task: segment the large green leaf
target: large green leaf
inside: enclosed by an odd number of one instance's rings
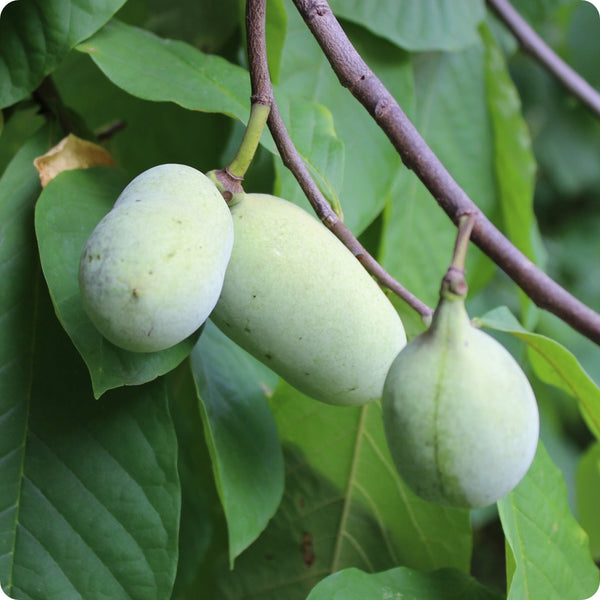
[[[104,29],[77,48],[87,53],[112,82],[130,94],[150,101],[170,101],[192,110],[223,113],[246,123],[249,114],[250,102],[250,85],[248,72],[218,56],[205,54],[183,42],[162,39],[150,33],[113,20]],[[279,91],[277,96],[281,111],[291,125],[292,135],[298,139],[298,149],[310,168],[319,176],[322,189],[335,198],[340,177],[340,165],[343,147],[330,124],[330,117],[324,107],[308,102],[302,102],[289,93],[286,86],[285,92]],[[274,143],[267,131],[262,140],[268,149],[275,153]],[[297,183],[292,192],[297,195]]]
[[[188,44],[175,40],[163,39],[147,31],[130,26],[114,19],[100,31],[76,48],[80,51],[88,53],[98,66],[111,81],[132,95],[151,101],[172,101],[188,109],[223,113],[246,122],[249,112],[250,89],[248,71],[230,63],[220,56],[205,54]]]
[[[416,85],[417,108],[413,121],[418,130],[451,174],[483,211],[492,218],[497,210],[497,204],[493,166],[493,143],[487,106],[484,76],[484,51],[480,44],[463,51],[451,53],[428,53],[413,56],[412,63]],[[456,231],[446,214],[438,207],[428,191],[412,172],[398,169],[392,198],[387,209],[381,252],[382,263],[391,273],[422,300],[433,306],[437,303],[440,281],[450,262]],[[492,265],[474,248],[469,252],[468,263],[469,284],[473,293],[486,282]]]
[[[289,11],[288,32],[284,48],[280,77],[280,86],[291,97],[325,105],[333,117],[333,127],[338,138],[342,141],[345,148],[342,185],[339,195],[346,225],[357,234],[366,228],[382,209],[391,197],[393,184],[399,171],[404,169],[400,159],[388,140],[365,110],[339,82],[322,51],[293,7]],[[385,82],[398,100],[410,111],[414,107],[413,84],[408,53],[354,25],[348,25],[348,32],[365,60]],[[283,197],[294,200],[299,196],[295,180],[281,164],[277,162],[277,173],[281,180],[278,191]],[[292,131],[292,139],[302,137],[300,133]]]
[[[11,105],[29,95],[40,83],[45,76],[52,72],[68,52],[77,44],[102,27],[123,4],[126,0],[54,0],[50,3],[40,0],[27,0],[10,3],[2,12],[0,19],[0,108]]]
[[[599,577],[598,570],[591,558],[587,536],[570,512],[567,500],[567,490],[561,473],[552,462],[542,444],[540,443],[535,459],[527,475],[514,490],[498,502],[498,509],[514,566],[514,573],[509,574],[509,600],[579,600],[590,597],[598,588]]]
[[[108,597],[121,600],[148,600],[169,597],[175,575],[180,497],[176,466],[176,443],[163,384],[159,382],[107,395],[105,403],[94,403],[85,366],[57,321],[37,263],[33,225],[33,201],[40,181],[31,161],[45,141],[42,132],[17,155],[0,182],[0,209],[2,213],[2,265],[8,285],[2,287],[1,303],[0,434],[2,460],[0,464],[0,579],[8,595],[19,600],[97,600]]]
[[[457,570],[445,569],[425,574],[403,567],[375,574],[368,574],[356,569],[348,569],[332,575],[316,586],[306,600],[390,600],[394,599],[411,600],[501,600],[503,595],[487,589],[471,577]]]
[[[560,388],[578,400],[581,412],[592,432],[600,439],[600,389],[581,366],[576,357],[560,344],[552,339],[542,335],[530,332],[523,328],[507,307],[499,307],[476,319],[476,322],[486,327],[509,333],[527,343],[529,360],[537,376],[543,381]]]
[[[529,132],[522,114],[522,108],[518,93],[509,75],[501,50],[487,26],[482,24],[481,34],[485,50],[485,78],[487,98],[493,133],[494,166],[496,183],[505,233],[516,247],[534,262],[539,263],[540,256],[535,215],[533,205],[536,171],[536,164]],[[527,310],[533,310],[533,303],[522,293],[523,306]]]
[[[600,562],[600,519],[598,519],[598,498],[600,498],[600,442],[595,442],[581,457],[577,469],[576,478],[578,519],[590,538],[590,547],[593,559]]]
[[[101,396],[106,390],[124,385],[137,385],[151,380],[171,370],[189,354],[198,336],[194,334],[175,346],[164,351],[143,354],[126,351],[113,345],[100,334],[85,313],[79,291],[78,276],[79,260],[87,239],[96,225],[109,210],[127,182],[125,175],[116,169],[104,167],[92,169],[65,171],[53,180],[44,190],[36,206],[35,225],[43,270],[58,317],[87,364],[96,396]]]
[[[282,497],[284,480],[283,460],[277,430],[265,395],[276,385],[278,378],[268,369],[229,340],[209,321],[201,338],[191,355],[192,368],[198,391],[206,439],[211,457],[217,488],[227,518],[230,563],[259,536],[276,510]]]
[[[258,600],[303,599],[313,586],[324,577],[344,568],[356,567],[373,573],[401,565],[427,570],[450,566],[465,571],[469,568],[471,537],[468,512],[441,508],[418,498],[408,490],[395,470],[387,450],[379,404],[373,403],[364,407],[342,407],[325,405],[302,395],[285,383],[280,383],[271,402],[286,453],[286,491],[280,508],[262,536],[252,545],[252,552],[245,553],[237,560],[235,569],[231,574],[223,568],[219,578],[220,597],[226,600],[240,599],[249,595]]]
[[[25,438],[28,426],[28,404],[31,392],[31,374],[33,359],[33,342],[35,335],[34,315],[36,307],[38,268],[33,227],[33,207],[40,190],[39,178],[33,167],[33,159],[44,150],[47,131],[42,131],[28,142],[12,160],[0,180],[0,276],[3,283],[0,287],[0,458],[0,563],[0,582],[8,589],[12,568],[12,550],[15,544],[15,525],[18,514],[22,468],[25,455]]]
[[[364,26],[377,35],[385,38],[401,47],[414,51],[447,50],[461,49],[477,41],[477,26],[483,20],[485,13],[483,0],[421,0],[417,2],[410,0],[331,0],[330,5],[336,15]]]
[[[220,165],[220,159],[232,127],[233,121],[223,115],[187,110],[174,103],[148,102],[127,93],[110,82],[85,53],[73,52],[63,62],[53,75],[53,79],[65,103],[84,116],[90,129],[100,132],[110,129],[116,122],[125,126],[103,142],[119,166],[132,178],[150,167],[167,162],[191,165],[205,172]]]

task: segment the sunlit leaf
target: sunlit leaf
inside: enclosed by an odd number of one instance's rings
[[[507,307],[499,307],[476,319],[476,322],[486,327],[509,333],[522,340],[527,344],[529,359],[536,374],[542,381],[560,388],[578,400],[581,412],[593,433],[600,439],[600,390],[596,384],[583,369],[575,356],[555,340],[542,335],[530,332],[523,328],[512,314]]]
[[[570,512],[567,500],[567,490],[561,473],[552,462],[541,443],[528,474],[514,490],[498,502],[498,508],[505,535],[511,552],[515,568],[509,583],[508,600],[526,599],[533,600],[557,600],[589,598],[598,587],[599,573],[590,555],[588,537]]]

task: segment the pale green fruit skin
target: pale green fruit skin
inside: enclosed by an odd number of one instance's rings
[[[136,352],[153,352],[171,347],[186,338],[199,328],[209,315],[218,299],[233,244],[233,226],[230,211],[215,185],[202,173],[186,165],[167,164],[154,167],[136,177],[122,192],[111,211],[101,220],[88,239],[80,260],[79,281],[83,305],[92,322],[107,339],[119,347]]]
[[[447,506],[473,508],[489,505],[505,495],[517,485],[531,465],[537,446],[539,433],[539,417],[535,396],[525,375],[518,364],[504,347],[490,336],[470,325],[463,300],[456,298],[441,300],[429,329],[412,340],[400,353],[393,363],[385,383],[382,404],[386,437],[394,463],[405,481],[417,494],[425,499]]]
[[[406,341],[403,325],[395,310],[378,286],[341,242],[315,218],[294,204],[273,196],[262,194],[236,195],[230,206],[234,223],[235,241],[222,292],[211,318],[224,333],[307,396],[335,405],[358,405],[381,398],[385,376],[391,363]]]

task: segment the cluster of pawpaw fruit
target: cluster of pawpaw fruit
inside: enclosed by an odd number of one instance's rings
[[[539,420],[534,394],[518,364],[499,342],[470,325],[462,297],[443,287],[431,326],[408,344],[401,318],[380,288],[349,251],[322,223],[294,204],[267,194],[238,193],[226,202],[214,181],[192,167],[166,163],[140,174],[123,190],[110,212],[100,221],[88,240],[80,259],[79,280],[84,309],[100,332],[115,345],[136,352],[155,352],[171,347],[196,332],[209,316],[226,335],[308,396],[333,405],[360,405],[381,399],[386,436],[394,463],[407,484],[422,498],[450,506],[476,507],[490,504],[510,491],[529,469],[537,445]]]

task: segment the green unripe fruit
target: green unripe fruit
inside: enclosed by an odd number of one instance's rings
[[[406,342],[405,332],[398,314],[375,282],[341,242],[315,218],[294,204],[273,196],[262,194],[236,194],[230,204],[234,225],[235,241],[222,292],[211,318],[224,333],[303,393],[327,403],[343,405],[358,405],[380,398],[386,373],[393,359]]]
[[[80,291],[84,307],[91,320],[103,335],[114,344],[131,351],[148,352],[163,350],[180,342],[199,328],[211,312],[219,296],[233,243],[233,226],[230,211],[215,185],[202,173],[191,167],[174,164],[165,164],[150,169],[139,175],[123,190],[112,209],[100,222],[89,237],[81,257],[79,272]]]
[[[429,329],[412,340],[398,355],[391,367],[385,383],[382,401],[383,416],[387,441],[394,463],[405,481],[417,494],[427,500],[453,507],[480,507],[493,503],[513,489],[526,473],[533,459],[538,442],[539,422],[536,400],[528,380],[518,364],[504,347],[493,338],[471,325],[464,304],[464,298],[444,290]]]

